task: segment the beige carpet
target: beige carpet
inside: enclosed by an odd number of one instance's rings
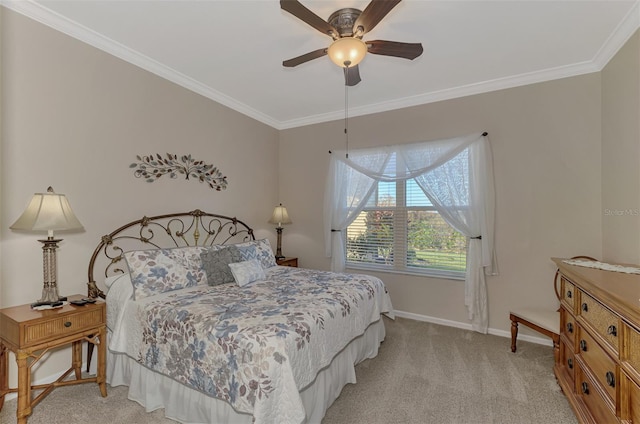
[[[358,383],[344,387],[341,395],[327,412],[322,424],[390,424],[395,423],[426,424],[508,424],[573,424],[577,422],[553,375],[553,355],[550,347],[519,341],[517,354],[510,353],[510,340],[438,325],[399,318],[394,321],[386,319],[387,336],[377,357],[356,366]],[[108,387],[109,396],[101,399],[98,386],[90,384],[57,388],[35,408],[28,424],[57,424],[80,423],[115,424],[133,423],[137,424],[176,423],[165,418],[161,409],[148,414],[137,403],[127,400],[125,387]],[[16,403],[14,399],[6,402],[0,414],[0,423],[14,424]]]

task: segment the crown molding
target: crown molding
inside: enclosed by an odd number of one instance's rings
[[[636,1],[631,9],[605,42],[596,54],[593,60],[592,60],[599,70],[603,69],[613,57],[624,45],[640,26],[640,1]]]
[[[280,130],[332,121],[344,118],[344,111],[340,110],[291,120],[280,121],[205,85],[177,71],[69,19],[31,0],[0,0],[1,5],[128,62],[267,125]],[[521,86],[601,71],[612,58],[640,26],[640,1],[637,0],[627,15],[605,42],[591,61],[516,75],[417,95],[405,98],[349,109],[349,116],[353,117],[400,109],[409,107]]]
[[[92,30],[69,19],[31,0],[0,0],[1,5],[76,39],[81,41],[161,77],[198,94],[215,101],[236,111],[277,129],[280,124],[277,120],[199,82],[179,72]]]
[[[400,109],[479,94],[559,79],[597,72],[602,70],[590,61],[580,63],[502,78],[436,91],[360,107],[349,107],[349,118]],[[279,129],[287,129],[335,120],[344,119],[344,110],[332,112],[282,122]]]

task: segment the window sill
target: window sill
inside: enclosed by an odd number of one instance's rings
[[[465,281],[465,274],[461,272],[457,272],[440,270],[430,270],[427,272],[421,272],[409,270],[398,270],[364,265],[346,264],[347,269],[376,272],[424,277],[431,278],[445,279],[461,281]]]

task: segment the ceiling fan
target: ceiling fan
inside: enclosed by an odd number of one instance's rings
[[[324,20],[296,0],[280,0],[281,8],[334,40],[329,47],[316,50],[282,62],[284,67],[293,67],[317,58],[328,55],[333,62],[344,68],[345,84],[352,87],[361,81],[358,65],[367,52],[373,54],[398,57],[412,60],[421,55],[423,51],[422,43],[407,43],[381,40],[367,41],[362,41],[362,37],[376,26],[401,0],[372,0],[363,11],[352,8],[339,9],[331,15],[327,21]]]

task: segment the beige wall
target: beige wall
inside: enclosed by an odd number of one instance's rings
[[[344,147],[343,122],[339,121],[277,131],[102,52],[0,7],[1,77],[0,126],[0,307],[30,302],[39,297],[42,278],[41,253],[37,235],[13,232],[8,229],[29,201],[31,194],[51,186],[67,195],[86,231],[64,234],[58,257],[61,293],[84,292],[88,257],[101,235],[120,224],[150,212],[190,210],[200,208],[238,216],[275,242],[272,225],[265,223],[278,200],[286,205],[294,222],[284,230],[283,251],[287,256],[298,256],[303,267],[329,269],[329,261],[324,256],[322,206],[329,150]],[[555,270],[549,257],[584,254],[615,261],[640,262],[638,219],[603,217],[605,208],[622,210],[640,208],[640,182],[638,174],[640,89],[638,38],[637,34],[602,72],[350,119],[350,144],[352,148],[444,138],[487,130],[493,147],[497,204],[496,239],[501,275],[488,278],[491,328],[507,333],[509,307],[527,304],[556,307],[551,282]],[[467,322],[463,282],[386,273],[379,273],[390,289],[396,310],[453,324]],[[229,179],[229,189],[219,193],[192,181],[162,179],[152,184],[135,179],[129,167],[136,154],[187,153],[219,166]],[[39,369],[35,379],[67,369],[68,353],[57,353]]]
[[[600,173],[600,74],[586,75],[351,119],[349,124],[351,148],[430,140],[488,131],[494,154],[496,197],[496,241],[500,275],[488,278],[491,328],[506,332],[509,328],[508,312],[510,307],[519,305],[558,306],[551,283],[556,269],[549,258],[553,256],[565,257],[580,254],[600,256],[602,240],[601,222]],[[329,261],[324,257],[322,225],[322,203],[330,149],[344,148],[343,122],[337,121],[282,131],[280,146],[280,194],[295,224],[285,230],[284,244],[286,253],[299,255],[302,266],[329,269]],[[387,273],[378,273],[389,287],[394,306],[397,310],[445,321],[467,323],[463,281],[434,279]]]
[[[603,243],[603,260],[636,264],[640,263],[640,33],[636,33],[615,56],[602,71],[602,208]]]
[[[277,202],[278,131],[13,12],[1,8],[2,14],[2,135],[0,244],[2,248],[0,267],[0,307],[32,302],[39,298],[42,287],[42,251],[37,239],[44,235],[14,232],[8,228],[24,209],[34,192],[42,192],[51,184],[56,191],[66,194],[86,231],[58,235],[64,239],[58,251],[58,279],[61,294],[85,293],[87,263],[101,236],[126,222],[151,214],[186,211],[198,208],[223,214],[236,215],[256,228],[258,236],[268,236],[275,245],[275,231],[267,221]],[[151,184],[135,178],[129,166],[140,155],[166,153],[187,154],[217,166],[228,178],[228,190],[217,192],[198,182],[164,177]],[[36,374],[36,379],[67,368],[69,357],[60,355],[52,361],[46,361]]]

